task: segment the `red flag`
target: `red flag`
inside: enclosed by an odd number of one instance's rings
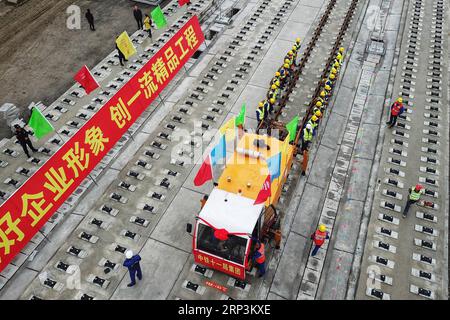
[[[93,91],[97,88],[99,87],[99,85],[88,69],[87,66],[83,66],[77,73],[74,77],[75,80],[85,89],[86,93],[87,94],[88,94]]]
[[[271,195],[271,178],[270,174],[269,174],[264,182],[262,187],[260,191],[257,196],[256,201],[255,199],[254,205],[260,204],[265,202]]]
[[[200,168],[195,178],[194,179],[194,185],[196,186],[200,186],[202,185],[213,178],[212,173],[212,168],[210,162],[210,157],[208,156],[203,163]]]
[[[179,6],[181,7],[186,4],[191,2],[189,1],[191,0],[178,0]]]

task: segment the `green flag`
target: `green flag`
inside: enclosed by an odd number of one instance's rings
[[[37,139],[39,139],[43,137],[54,130],[53,126],[52,126],[42,113],[40,112],[38,108],[34,107],[33,107],[31,116],[28,125],[32,128]]]
[[[235,125],[236,127],[240,125],[244,125],[245,121],[246,109],[246,107],[245,103],[244,103],[239,114],[235,119]]]
[[[152,20],[154,21],[158,29],[160,29],[167,25],[167,22],[163,13],[160,7],[161,6],[159,6],[155,8],[151,13]]]
[[[297,129],[299,118],[297,114],[287,125],[286,123],[286,128],[288,131],[290,135],[290,142],[295,140]]]

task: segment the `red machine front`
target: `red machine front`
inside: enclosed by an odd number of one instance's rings
[[[245,279],[245,271],[248,266],[248,257],[251,240],[247,237],[230,235],[227,240],[221,241],[214,236],[214,229],[199,221],[198,221],[195,227],[193,242],[193,250],[194,258],[196,263],[221,272],[228,274],[233,277],[243,280]]]

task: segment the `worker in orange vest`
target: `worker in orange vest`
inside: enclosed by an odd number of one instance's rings
[[[265,254],[264,250],[265,248],[264,244],[257,240],[255,247],[255,251],[253,255],[252,259],[257,268],[259,272],[259,277],[265,276],[264,275],[266,271],[265,268]]]
[[[326,229],[325,225],[321,224],[317,230],[311,236],[311,238],[314,242],[315,246],[312,252],[311,256],[315,256],[317,253],[320,247],[322,246],[326,239],[329,239],[329,235]]]

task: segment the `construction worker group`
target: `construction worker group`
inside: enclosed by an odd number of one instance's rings
[[[305,175],[309,158],[308,155],[309,149],[314,137],[317,135],[319,123],[322,118],[327,107],[335,85],[343,61],[343,57],[345,49],[340,47],[333,60],[326,75],[321,81],[321,88],[318,95],[312,101],[313,108],[311,113],[307,115],[309,118],[302,130],[301,137],[301,154],[303,155],[302,166],[302,175]]]
[[[281,91],[288,87],[287,84],[291,81],[294,70],[297,64],[297,58],[298,52],[300,48],[301,39],[297,38],[292,48],[286,55],[283,62],[282,66],[276,71],[275,76],[271,79],[269,89],[266,96],[266,99],[260,101],[258,106],[256,110],[256,117],[259,123],[269,118],[269,114],[273,114],[275,105],[281,96]]]

